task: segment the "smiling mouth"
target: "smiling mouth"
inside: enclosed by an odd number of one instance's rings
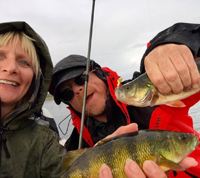
[[[0,84],[3,84],[15,86],[15,87],[19,85],[15,82],[8,81],[4,80],[0,80]]]

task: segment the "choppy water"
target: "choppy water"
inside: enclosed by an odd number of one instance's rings
[[[62,102],[60,105],[56,105],[54,101],[52,100],[48,100],[44,102],[44,107],[47,108],[54,118],[58,126],[59,132],[60,132],[60,136],[63,140],[63,138],[67,139],[70,135],[73,128],[72,123],[70,120],[71,117],[69,117],[66,119],[67,120],[61,121],[69,115],[69,112],[67,108],[66,110],[66,104],[65,106]],[[197,103],[197,104],[190,109],[189,114],[192,116],[193,120],[193,124],[196,131],[200,132],[200,102]],[[69,128],[68,126],[69,123]]]

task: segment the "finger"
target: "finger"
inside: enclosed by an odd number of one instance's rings
[[[184,59],[188,67],[190,74],[191,78],[192,88],[197,89],[199,87],[200,83],[200,77],[198,69],[192,54],[190,50],[189,51],[187,55],[184,55]]]
[[[189,167],[194,167],[198,165],[198,163],[194,158],[190,157],[187,157],[183,159],[179,164],[181,166],[186,169],[191,168]]]
[[[99,171],[99,178],[113,178],[112,173],[110,169],[106,164],[102,164],[102,165]]]
[[[157,63],[153,61],[151,61],[151,56],[147,56],[145,59],[145,69],[148,76],[151,81],[158,89],[162,94],[167,94],[171,92],[171,88],[165,79]],[[154,56],[153,57],[154,59]]]
[[[179,92],[182,92],[183,89],[186,88],[190,87],[192,83],[191,78],[190,72],[188,66],[185,61],[181,54],[178,52],[180,54],[175,55],[177,56],[173,56],[172,55],[171,60],[178,74],[181,81],[182,85],[179,90]]]
[[[147,176],[147,177],[152,178],[159,178],[157,177],[162,178],[167,178],[167,176],[165,172],[155,163],[152,161],[146,160],[143,164],[143,170]]]
[[[133,160],[129,159],[127,159],[125,167],[124,171],[125,169],[125,174],[126,174],[128,178],[144,178],[146,177],[143,172],[140,168]]]
[[[123,134],[132,132],[137,131],[138,131],[138,125],[136,123],[132,123],[126,126],[122,126],[118,128],[115,132],[105,138],[109,138]]]
[[[179,75],[173,63],[172,62],[171,57],[169,56],[165,56],[167,57],[162,60],[159,60],[158,63],[160,70],[162,73],[166,82],[167,82],[171,89],[173,93],[178,93],[182,92],[183,88],[183,84],[182,83]]]

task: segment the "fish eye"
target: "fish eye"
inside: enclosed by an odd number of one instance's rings
[[[131,88],[128,86],[125,88],[128,90]]]
[[[178,138],[182,141],[186,140],[186,136],[184,135],[182,135]]]

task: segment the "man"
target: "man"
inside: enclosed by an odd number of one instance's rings
[[[185,120],[191,120],[187,114],[189,107],[195,104],[200,99],[199,94],[196,94],[192,99],[186,100],[187,107],[181,110],[170,108],[165,106],[140,108],[126,105],[117,101],[114,93],[114,89],[117,85],[118,74],[108,68],[102,68],[95,61],[91,60],[90,65],[90,71],[87,92],[86,107],[85,112],[86,116],[83,135],[83,147],[88,147],[93,146],[96,142],[112,133],[121,126],[133,123],[137,123],[139,129],[145,129],[152,128],[182,131],[189,132],[194,132],[192,124],[185,123]],[[150,79],[157,87],[161,93],[166,94],[170,92],[179,93],[184,89],[195,88],[199,87],[200,79],[196,65],[193,58],[200,55],[200,25],[179,23],[161,32],[150,42],[141,62],[141,74],[146,71]],[[50,93],[54,95],[54,100],[58,105],[62,101],[68,105],[72,116],[73,124],[75,128],[65,145],[67,150],[77,149],[80,129],[82,105],[83,105],[84,81],[84,72],[86,68],[86,58],[79,55],[70,55],[62,60],[55,66],[50,89]],[[178,174],[179,177],[189,175],[194,172],[196,177],[200,175],[196,168],[192,169],[189,173]],[[184,120],[179,118],[173,119],[171,118],[178,117],[174,114],[179,112],[181,116],[187,118]],[[133,78],[136,78],[140,73],[135,72]],[[171,176],[177,176],[177,173],[171,172]],[[195,159],[197,154],[194,154]],[[185,124],[180,124],[180,122]]]

